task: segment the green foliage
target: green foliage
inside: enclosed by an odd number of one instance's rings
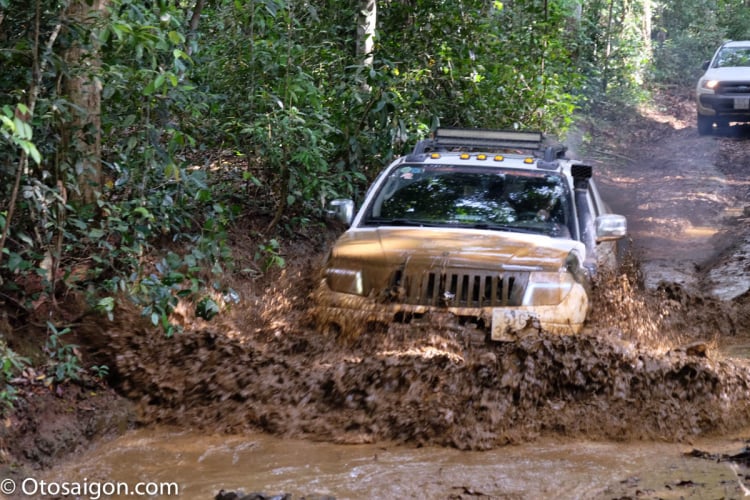
[[[747,40],[750,36],[750,11],[746,2],[738,2],[734,0],[719,0],[718,2],[716,15],[718,19],[718,25],[724,28],[724,32],[725,38],[732,40]]]
[[[218,304],[210,297],[203,297],[198,303],[196,307],[196,315],[201,318],[206,320],[210,320],[221,312]]]
[[[33,129],[28,123],[20,118],[29,115],[30,111],[26,105],[22,103],[17,103],[14,110],[10,105],[4,105],[0,111],[0,134],[5,142],[12,146],[19,148],[27,155],[33,159],[37,164],[41,163],[41,156],[33,141]]]
[[[12,379],[20,374],[30,363],[29,359],[19,355],[7,345],[5,341],[0,338],[0,384],[4,387],[0,391],[0,405],[6,409],[11,408],[17,398],[17,389],[11,383]]]
[[[67,327],[59,331],[53,323],[47,322],[49,333],[44,349],[49,358],[48,367],[48,375],[54,378],[56,382],[60,383],[79,379],[82,369],[80,363],[80,359],[76,345],[65,342],[62,337],[72,331]]]
[[[89,368],[89,370],[93,376],[101,380],[106,379],[109,375],[109,367],[106,365],[94,365]]]
[[[255,255],[255,261],[260,262],[264,272],[269,270],[274,267],[279,268],[283,268],[286,263],[284,258],[281,253],[281,247],[279,243],[276,239],[271,239],[266,242],[258,245],[258,249]]]
[[[651,74],[652,81],[658,84],[672,84],[693,86],[702,72],[702,63],[710,59],[720,44],[727,40],[750,39],[750,11],[743,3],[730,0],[687,0],[680,2],[662,2],[656,12],[654,29],[656,36]]]
[[[144,313],[169,334],[175,333],[168,320],[178,297],[197,291],[209,275],[223,272],[229,257],[225,230],[235,213],[212,195],[205,170],[193,170],[185,155],[198,144],[188,130],[201,131],[202,114],[208,109],[206,96],[189,81],[192,62],[187,53],[184,14],[176,5],[167,5],[159,12],[144,8],[141,2],[113,1],[107,22],[79,30],[62,31],[67,43],[74,39],[87,43],[95,39],[101,46],[101,65],[91,66],[102,83],[102,159],[105,165],[106,185],[98,187],[96,204],[84,205],[75,201],[80,173],[75,153],[55,138],[56,128],[69,126],[82,112],[63,95],[56,95],[54,86],[41,94],[33,117],[23,103],[1,107],[3,142],[0,142],[0,174],[18,173],[16,150],[25,151],[40,165],[21,171],[18,202],[0,267],[0,285],[28,312],[41,294],[53,295],[54,283],[89,289],[97,308],[111,317],[116,313],[116,302],[130,296],[144,307]],[[57,78],[69,77],[57,53],[35,53],[24,32],[11,33],[29,57],[25,59],[0,50],[0,56],[13,63],[0,78],[23,75],[22,65],[39,56],[37,66],[49,65],[62,73]],[[52,4],[42,20],[42,37],[50,36],[64,11]],[[166,240],[182,245],[181,255],[170,253],[155,264],[150,258]],[[69,279],[83,260],[88,270],[82,282]],[[6,23],[29,14],[20,9],[6,14]],[[16,100],[25,93],[24,87],[0,96]],[[0,204],[0,222],[5,226],[9,207]],[[13,182],[0,187],[8,194]],[[32,136],[40,146],[38,152],[30,141]]]
[[[155,326],[161,326],[169,336],[180,330],[169,322],[169,318],[180,297],[188,297],[199,292],[206,282],[206,277],[223,273],[226,265],[230,264],[230,250],[226,243],[226,228],[232,217],[220,203],[213,203],[202,182],[198,181],[194,183],[184,182],[173,187],[181,193],[181,199],[189,205],[181,208],[174,197],[169,195],[169,189],[154,193],[162,202],[148,204],[159,211],[156,216],[142,206],[103,205],[108,217],[99,221],[100,227],[96,234],[111,236],[95,240],[98,250],[94,255],[97,275],[111,276],[103,281],[113,296],[98,301],[98,308],[110,315],[114,309],[114,295],[125,294],[143,306],[143,314],[149,318]],[[159,250],[153,246],[162,237],[172,235],[172,241],[183,241],[184,253],[169,252],[154,264],[144,265],[144,256]],[[194,201],[207,219],[202,222],[189,215]],[[196,235],[183,233],[195,223],[202,227],[202,232]],[[201,177],[200,173],[186,173],[184,178]],[[191,186],[195,189],[190,197]]]
[[[702,63],[710,59],[714,52],[721,42],[715,31],[712,35],[707,31],[703,37],[697,37],[692,35],[680,34],[661,43],[654,48],[654,62],[651,74],[652,81],[661,84],[672,84],[688,86],[693,86],[702,73]]]
[[[218,8],[210,29],[215,33],[213,52],[201,59],[194,74],[228,105],[217,99],[215,108],[219,130],[247,155],[257,159],[264,173],[262,177],[276,202],[275,212],[279,215],[288,208],[295,212],[319,211],[320,199],[337,196],[338,188],[334,172],[329,171],[329,159],[333,153],[331,138],[337,134],[326,106],[324,89],[320,87],[316,74],[320,74],[319,63],[305,61],[318,48],[326,50],[308,39],[307,24],[315,22],[316,14],[312,7],[298,8],[292,3],[279,2],[254,2],[227,4]]]
[[[567,36],[567,44],[574,49],[573,67],[582,76],[581,84],[576,91],[583,109],[591,110],[604,108],[619,109],[635,106],[647,97],[643,86],[650,56],[649,47],[649,34],[644,33],[644,2],[634,2],[615,0],[596,0],[582,4],[580,17],[573,21],[577,29]]]
[[[337,123],[344,124],[348,159],[372,178],[384,163],[401,154],[438,125],[542,130],[557,135],[569,125],[575,103],[571,90],[577,83],[577,75],[569,70],[569,50],[560,43],[559,34],[565,23],[565,12],[550,1],[551,8],[545,13],[543,2],[497,5],[479,1],[443,3],[436,9],[432,2],[419,1],[415,4],[392,2],[379,12],[383,26],[399,26],[399,29],[384,30],[378,34],[375,63],[372,68],[355,67],[337,90],[337,96],[344,96],[335,113]]]

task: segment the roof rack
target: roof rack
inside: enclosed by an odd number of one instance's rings
[[[543,151],[544,135],[540,132],[524,132],[503,130],[483,129],[449,128],[437,128],[432,139],[419,140],[411,154],[421,154],[431,151],[464,149],[492,151],[514,149],[537,151]],[[561,145],[547,147],[544,151],[545,160],[551,161],[562,156],[567,148]]]

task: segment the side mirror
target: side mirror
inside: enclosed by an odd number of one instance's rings
[[[704,71],[708,69],[711,61],[709,60],[705,61],[704,61],[702,65],[702,68]]]
[[[595,220],[596,234],[596,241],[598,242],[616,240],[625,237],[627,233],[627,222],[625,217],[621,215],[609,214],[597,216]]]
[[[326,213],[328,216],[339,220],[347,225],[350,225],[354,217],[354,204],[353,200],[347,199],[335,199],[328,202],[326,209]]]

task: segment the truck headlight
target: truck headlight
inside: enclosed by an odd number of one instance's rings
[[[523,297],[522,306],[556,305],[561,303],[577,283],[573,276],[567,272],[530,272],[528,284]]]
[[[328,268],[325,273],[326,283],[331,290],[337,292],[350,294],[363,295],[363,286],[362,273],[358,270],[354,270],[338,268]]]
[[[701,80],[701,87],[705,89],[712,90],[714,90],[716,86],[720,83],[716,80],[706,79],[705,80]]]

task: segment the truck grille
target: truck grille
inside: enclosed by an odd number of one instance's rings
[[[745,95],[750,94],[750,81],[745,81],[741,82],[721,82],[716,90],[716,94],[724,94],[729,95],[736,94]]]
[[[420,273],[409,273],[398,269],[392,274],[390,283],[392,292],[388,295],[393,302],[398,301],[406,304],[442,307],[465,307],[472,308],[520,305],[528,280],[528,273],[522,272],[507,273],[455,270],[428,271]]]

